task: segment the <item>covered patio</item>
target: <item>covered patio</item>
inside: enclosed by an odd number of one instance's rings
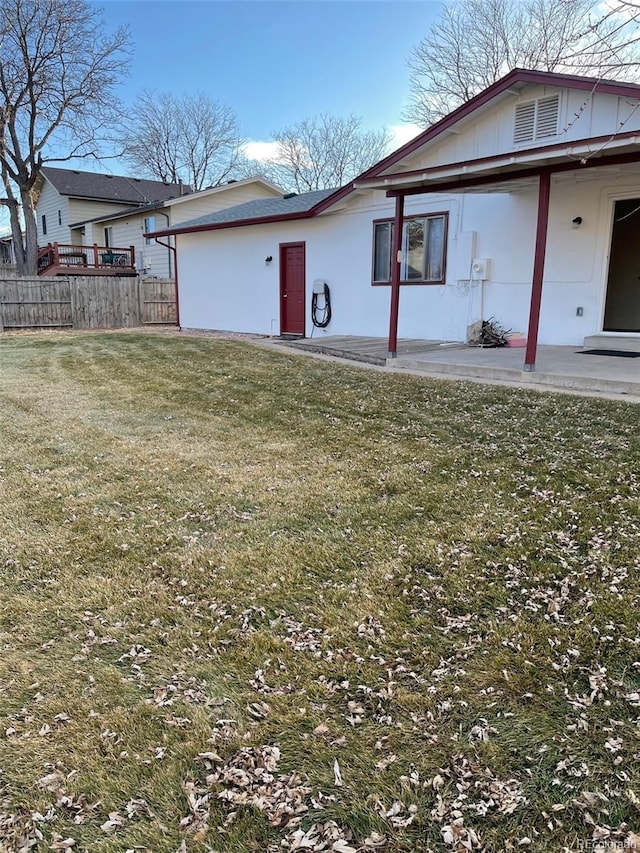
[[[405,202],[409,199],[443,194],[460,196],[535,193],[537,210],[535,224],[511,235],[518,244],[533,250],[525,349],[507,356],[514,361],[521,358],[520,372],[545,370],[544,362],[538,357],[541,311],[543,292],[549,281],[547,254],[554,206],[578,183],[635,169],[640,165],[640,132],[627,126],[640,104],[637,85],[516,70],[463,105],[397,152],[383,160],[355,181],[355,188],[382,191],[395,202],[391,247],[389,333],[387,353],[390,359],[400,358],[398,331],[404,285],[402,267],[408,257]],[[585,92],[585,100],[562,131],[555,114],[550,131],[541,134],[539,144],[519,145],[517,116],[511,146],[502,151],[496,143],[493,153],[456,160],[456,153],[465,150],[464,146],[456,148],[455,138],[461,136],[488,110],[492,108],[497,122],[500,101],[519,94],[527,85],[542,82],[553,87],[567,87]],[[611,132],[598,135],[593,125],[585,137],[574,140],[569,132],[596,94],[621,98],[630,111]],[[627,326],[623,310],[613,325],[604,326],[605,330],[625,329],[636,334],[635,348],[640,351],[640,330],[633,324]],[[485,283],[488,277],[481,260],[477,275],[470,271],[470,278]],[[573,229],[581,228],[584,216],[578,215],[571,220]],[[637,212],[637,206],[615,220],[622,221]],[[539,108],[531,100],[520,106],[529,110]],[[550,99],[558,110],[559,93]],[[630,313],[634,312],[630,301],[636,298],[626,295]],[[610,236],[607,251],[614,253]],[[435,146],[435,154],[429,155],[430,146]],[[621,358],[633,364],[633,358]],[[623,191],[616,198],[626,198]],[[505,231],[511,224],[505,220]]]
[[[523,370],[523,349],[514,347],[490,348],[466,346],[461,344],[415,339],[397,339],[397,357],[389,358],[387,354],[388,339],[382,337],[328,336],[321,339],[312,338],[286,342],[287,346],[302,350],[374,364],[385,365],[427,375],[461,380],[468,379],[511,384],[542,389],[623,396],[630,401],[640,402],[640,340],[616,338],[614,350],[607,350],[601,341],[586,342],[586,347],[564,346],[539,346],[537,350],[536,371]]]

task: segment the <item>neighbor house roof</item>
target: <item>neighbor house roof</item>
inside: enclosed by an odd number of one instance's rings
[[[216,195],[229,190],[253,184],[258,184],[270,190],[276,195],[283,195],[284,189],[262,176],[254,176],[245,179],[237,180],[230,180],[223,184],[215,186],[210,186],[199,191],[170,200],[171,206],[192,200],[196,197],[202,198]]]
[[[286,219],[304,218],[314,214],[322,203],[343,192],[343,188],[314,191],[302,194],[292,194],[271,198],[254,200],[184,222],[172,228],[152,232],[153,236],[160,236],[209,230],[240,225],[246,225]]]
[[[190,187],[185,185],[124,176],[120,176],[48,167],[42,167],[42,174],[61,195],[73,197],[140,205],[167,200],[190,192]]]
[[[224,184],[181,196],[147,204],[103,215],[71,224],[70,227],[78,227],[82,225],[106,222],[129,217],[134,214],[149,212],[165,207],[171,207],[186,202],[192,202],[202,198],[206,198],[217,195],[236,188],[254,184],[258,184],[281,196],[283,192],[282,188],[260,176],[239,180],[231,180]]]
[[[164,207],[167,203],[160,201],[156,201],[148,204],[133,206],[112,213],[69,224],[69,228],[75,228],[89,224],[93,224],[101,222],[108,222],[137,215],[142,213],[155,211]]]

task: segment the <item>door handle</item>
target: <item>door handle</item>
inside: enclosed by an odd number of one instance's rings
[[[288,294],[283,294],[282,298],[285,299],[283,298],[288,298]]]

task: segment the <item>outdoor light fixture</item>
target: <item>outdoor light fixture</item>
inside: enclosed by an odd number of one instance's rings
[[[576,229],[580,227],[584,219],[580,216],[576,216],[572,221],[572,226],[575,230]]]
[[[273,258],[271,255],[265,258],[265,264],[269,264],[272,262]]]

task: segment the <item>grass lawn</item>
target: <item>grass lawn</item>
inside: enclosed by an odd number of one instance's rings
[[[4,336],[0,341],[0,574],[0,850],[146,851],[373,851],[640,850],[640,409],[634,405],[395,375],[312,360],[232,341],[153,334],[59,334]]]

